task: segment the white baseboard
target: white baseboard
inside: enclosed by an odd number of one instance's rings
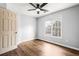
[[[79,48],[74,47],[67,45],[56,42],[52,41],[54,42],[50,42],[49,40],[45,40],[43,41],[48,41],[48,42],[56,44],[62,46],[66,47],[79,51]],[[41,38],[41,40],[42,40],[42,39]]]
[[[15,47],[5,48],[0,48],[0,54],[2,54],[9,51],[17,48],[17,46],[13,46]]]

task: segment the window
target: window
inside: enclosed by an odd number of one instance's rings
[[[46,21],[45,25],[46,29],[45,31],[47,31],[44,33],[48,34],[51,34],[51,21]]]
[[[60,37],[61,35],[61,22],[59,21],[55,21],[55,22],[52,27],[52,34],[53,36],[57,36]]]
[[[48,34],[53,37],[62,37],[62,21],[61,20],[63,19],[59,18],[54,18],[54,20],[50,20],[45,22],[45,34],[48,35]]]

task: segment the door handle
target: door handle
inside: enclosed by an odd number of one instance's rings
[[[16,34],[18,33],[16,32],[15,32]]]

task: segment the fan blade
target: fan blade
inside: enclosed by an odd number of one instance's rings
[[[39,11],[37,11],[37,14],[39,14]]]
[[[30,9],[27,11],[33,11],[37,9],[35,9]]]
[[[37,2],[36,6],[37,4],[37,8],[39,8],[39,4]]]
[[[44,3],[39,7],[42,8],[47,4],[49,3]]]
[[[36,8],[36,6],[32,3],[28,3],[31,5]]]
[[[43,11],[48,12],[48,10],[42,9],[39,10]]]

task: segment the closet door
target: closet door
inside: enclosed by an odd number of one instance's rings
[[[2,16],[2,19],[0,18],[0,32],[2,32],[0,33],[0,41],[1,43],[0,43],[0,46],[1,48],[9,48],[9,47],[12,47],[16,45],[16,16],[15,13],[13,13],[12,11],[6,9],[2,9],[2,15],[1,16]],[[1,14],[1,13],[0,13]],[[2,16],[3,15],[3,16]],[[1,34],[2,33],[2,34]]]
[[[3,32],[4,34],[4,9],[2,8],[0,8],[0,48],[3,48],[4,42],[3,43],[4,39],[3,36],[4,36]]]
[[[12,46],[16,45],[16,17],[15,13],[14,13],[10,11],[8,11],[8,16],[9,28],[9,41],[10,39],[9,43],[11,44],[8,45]]]

